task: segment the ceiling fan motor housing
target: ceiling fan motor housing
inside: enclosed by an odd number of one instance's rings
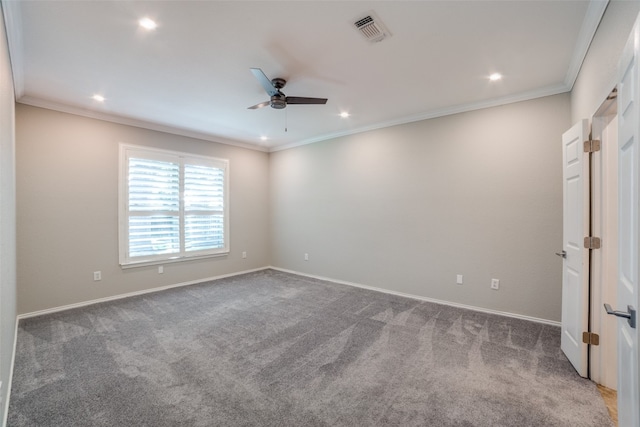
[[[275,109],[283,109],[287,106],[285,94],[279,93],[277,94],[272,96],[270,106]]]

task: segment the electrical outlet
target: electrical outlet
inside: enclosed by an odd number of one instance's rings
[[[164,269],[162,265],[160,266],[158,266],[158,272],[159,274],[163,274],[164,273]]]
[[[304,260],[307,261],[309,260],[309,256],[308,253],[305,253],[304,256]]]
[[[463,275],[459,274],[457,276],[456,282],[458,285],[462,285],[463,283]]]
[[[96,271],[94,272],[93,273],[93,280],[96,281],[100,281],[101,279],[101,271]]]
[[[247,253],[248,252],[244,251],[242,253],[242,258],[245,259],[247,258]]]
[[[499,279],[492,279],[491,282],[491,289],[496,290],[500,289],[499,288]]]

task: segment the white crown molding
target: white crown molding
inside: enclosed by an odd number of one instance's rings
[[[138,119],[130,118],[68,105],[48,100],[27,96],[23,96],[17,100],[18,103],[86,117],[119,124],[142,128],[177,135],[243,148],[256,151],[267,152],[269,151],[267,147],[224,138],[209,134],[170,126]]]
[[[571,61],[564,81],[566,86],[571,90],[572,89],[596,32],[610,0],[591,0],[584,18],[578,37]]]
[[[374,291],[422,301],[430,302],[442,305],[451,306],[464,309],[514,318],[560,327],[562,323],[555,321],[539,318],[513,313],[494,310],[447,301],[430,298],[417,295],[404,293],[376,287],[345,281],[314,275],[303,273],[296,271],[270,266],[268,268],[273,270],[296,275],[330,282]]]
[[[371,125],[323,135],[288,144],[270,147],[222,138],[217,136],[155,123],[67,105],[56,102],[28,96],[21,97],[17,102],[23,104],[120,124],[132,126],[209,141],[264,152],[275,152],[346,136],[389,127],[425,120],[461,113],[519,102],[567,92],[571,89],[562,84],[522,93],[469,104],[465,104],[431,111],[377,123]]]
[[[17,102],[34,106],[106,121],[204,140],[264,152],[275,152],[341,137],[404,124],[513,103],[571,91],[595,33],[610,0],[590,0],[566,76],[562,84],[491,100],[439,109],[347,130],[314,137],[292,143],[275,146],[270,146],[234,140],[200,132],[170,126],[67,105],[24,95],[23,52],[21,26],[20,1],[1,1],[5,20]]]
[[[275,152],[310,144],[336,138],[399,125],[477,110],[487,108],[495,107],[559,94],[568,92],[572,90],[563,84],[551,86],[522,93],[474,103],[466,104],[430,111],[423,113],[404,117],[344,131],[323,135],[319,137],[307,139],[299,142],[272,147],[268,152]]]
[[[0,5],[3,13],[8,46],[13,78],[15,97],[16,100],[22,97],[24,93],[24,63],[23,54],[22,23],[19,1],[0,1]]]

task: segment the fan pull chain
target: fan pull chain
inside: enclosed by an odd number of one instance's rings
[[[285,109],[285,132],[289,131],[288,130],[287,127],[288,127],[287,123],[288,119],[287,121],[288,116],[286,106]]]

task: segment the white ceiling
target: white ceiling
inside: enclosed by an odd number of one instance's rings
[[[270,151],[376,128],[569,91],[606,6],[607,1],[263,1],[30,1],[2,0],[18,102]],[[283,92],[290,96],[328,97],[327,105],[290,105],[284,110],[265,108],[250,111],[246,108],[269,98],[248,68],[259,67],[271,78],[282,77],[289,80]],[[353,26],[353,22],[373,10],[392,34],[380,43],[369,43]],[[141,29],[137,22],[141,17],[153,18],[159,25],[153,32]],[[488,75],[497,71],[505,76],[500,82],[489,82]],[[96,92],[107,98],[103,104],[91,99]],[[345,120],[338,114],[346,110],[352,115]]]

